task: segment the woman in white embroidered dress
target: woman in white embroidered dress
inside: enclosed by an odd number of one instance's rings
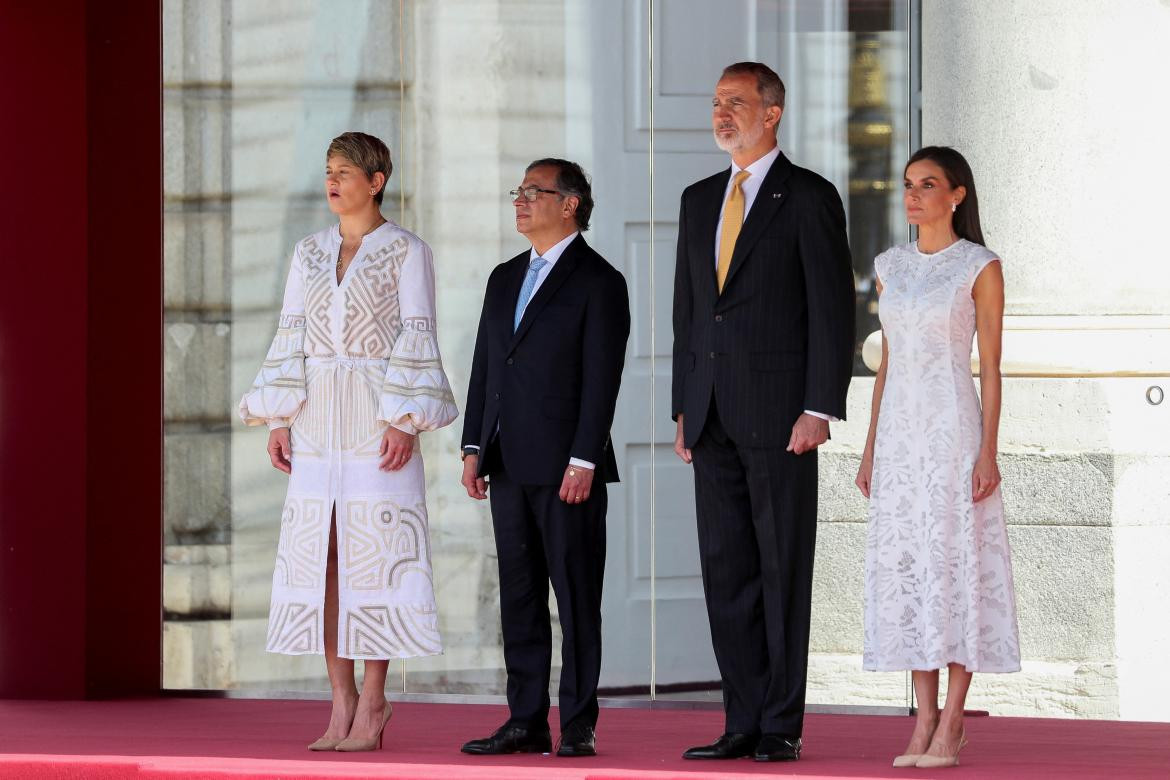
[[[856,483],[870,502],[867,544],[864,667],[869,670],[911,670],[918,706],[916,726],[906,751],[894,760],[894,766],[940,767],[956,765],[965,739],[962,714],[973,672],[1018,672],[1020,661],[1013,581],[996,458],[1001,400],[1000,364],[1004,283],[1000,258],[983,245],[973,174],[963,156],[948,147],[926,147],[912,156],[904,171],[904,202],[909,223],[919,226],[919,241],[891,248],[875,259],[882,330],[882,361],[875,380],[869,433]],[[972,341],[978,335],[981,405],[970,371]],[[938,710],[939,668],[950,670],[945,708]]]
[[[268,450],[273,466],[290,475],[273,580],[267,650],[287,654],[324,653],[333,695],[332,715],[326,733],[308,747],[312,750],[368,750],[378,746],[392,709],[383,692],[389,659],[441,653],[431,567],[423,465],[417,435],[452,423],[458,413],[443,369],[435,333],[435,281],[431,249],[418,237],[383,217],[379,209],[392,166],[388,147],[374,136],[350,131],[333,140],[327,151],[324,183],[330,209],[340,223],[301,240],[294,249],[277,333],[256,381],[238,405],[245,423],[270,427]],[[365,661],[360,695],[354,680],[354,658]]]

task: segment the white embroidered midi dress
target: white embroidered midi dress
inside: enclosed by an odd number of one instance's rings
[[[971,291],[977,276],[997,255],[982,246],[962,239],[934,255],[921,254],[914,243],[894,247],[875,258],[875,270],[883,286],[878,312],[890,352],[877,423],[866,546],[864,669],[880,671],[940,669],[953,661],[973,672],[1012,672],[1020,668],[1015,596],[1003,505],[999,488],[981,502],[972,502],[972,473],[981,445],[982,413],[970,367],[976,316]]]
[[[324,653],[324,595],[331,511],[336,505],[339,604],[338,655],[354,659],[388,659],[440,654],[441,648],[432,576],[423,460],[417,445],[404,468],[390,472],[379,470],[381,437],[388,424],[409,433],[434,430],[452,422],[458,413],[441,361],[435,330],[435,280],[431,249],[415,235],[389,221],[366,236],[339,284],[335,269],[342,239],[337,225],[301,240],[294,249],[277,333],[255,382],[239,403],[239,415],[248,425],[291,426],[292,470],[282,516],[271,598],[267,651],[294,654]]]

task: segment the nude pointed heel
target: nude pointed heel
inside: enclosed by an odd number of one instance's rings
[[[308,750],[316,752],[327,751],[334,751],[337,745],[341,743],[344,738],[328,738],[323,736],[306,746]],[[355,713],[357,703],[355,697],[354,704]],[[352,716],[350,723],[352,726]]]
[[[902,768],[913,767],[917,765],[917,761],[925,754],[921,753],[916,754],[912,753],[907,753],[894,757],[892,766],[896,768]],[[938,721],[935,717],[933,726],[927,741],[928,749],[930,743],[933,739],[934,730],[937,730]]]
[[[950,756],[935,756],[928,754],[923,754],[914,765],[918,768],[943,768],[957,766],[959,765],[959,753],[968,742],[963,732],[954,754]]]
[[[376,735],[372,738],[364,740],[353,739],[348,737],[337,744],[333,749],[339,752],[355,752],[370,751],[381,748],[385,728],[392,715],[393,710],[391,702],[387,701],[381,726]]]

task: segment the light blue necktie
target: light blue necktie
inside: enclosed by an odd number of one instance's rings
[[[514,317],[514,333],[517,329],[527,305],[534,291],[539,274],[548,261],[539,256],[531,260],[517,302]]]

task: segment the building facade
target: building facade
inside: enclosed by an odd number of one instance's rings
[[[690,470],[673,459],[669,414],[670,312],[678,199],[683,186],[728,164],[710,138],[709,97],[723,65],[746,58],[769,62],[789,87],[779,142],[786,155],[830,178],[846,201],[858,292],[858,351],[848,414],[822,452],[809,702],[907,708],[909,675],[861,672],[864,501],[852,484],[869,417],[875,322],[872,257],[909,236],[901,210],[901,165],[918,144],[953,144],[975,170],[987,243],[1004,257],[1007,292],[1001,458],[1018,595],[1024,670],[1017,675],[976,675],[970,706],[999,714],[1170,720],[1170,679],[1158,669],[1170,650],[1170,622],[1156,617],[1170,592],[1170,402],[1158,403],[1170,386],[1170,289],[1158,227],[1168,164],[1157,143],[1170,116],[1169,67],[1157,44],[1170,39],[1170,5],[1144,0],[1087,3],[922,1],[496,0],[298,0],[163,0],[162,11],[164,455],[163,688],[326,691],[320,658],[273,656],[262,650],[284,478],[266,463],[264,430],[244,429],[231,414],[272,337],[291,245],[331,221],[320,192],[325,147],[342,130],[364,130],[386,139],[396,161],[383,212],[432,244],[439,281],[438,337],[457,399],[462,401],[484,283],[493,266],[527,246],[512,228],[507,193],[531,159],[558,155],[580,161],[592,176],[597,207],[587,240],[627,275],[634,321],[614,438],[624,481],[611,493],[604,616],[606,655],[602,686],[619,695],[708,695],[717,676],[701,594]],[[458,424],[423,438],[444,656],[402,664],[395,685],[408,693],[504,693],[492,526],[485,506],[467,500],[459,484]]]

